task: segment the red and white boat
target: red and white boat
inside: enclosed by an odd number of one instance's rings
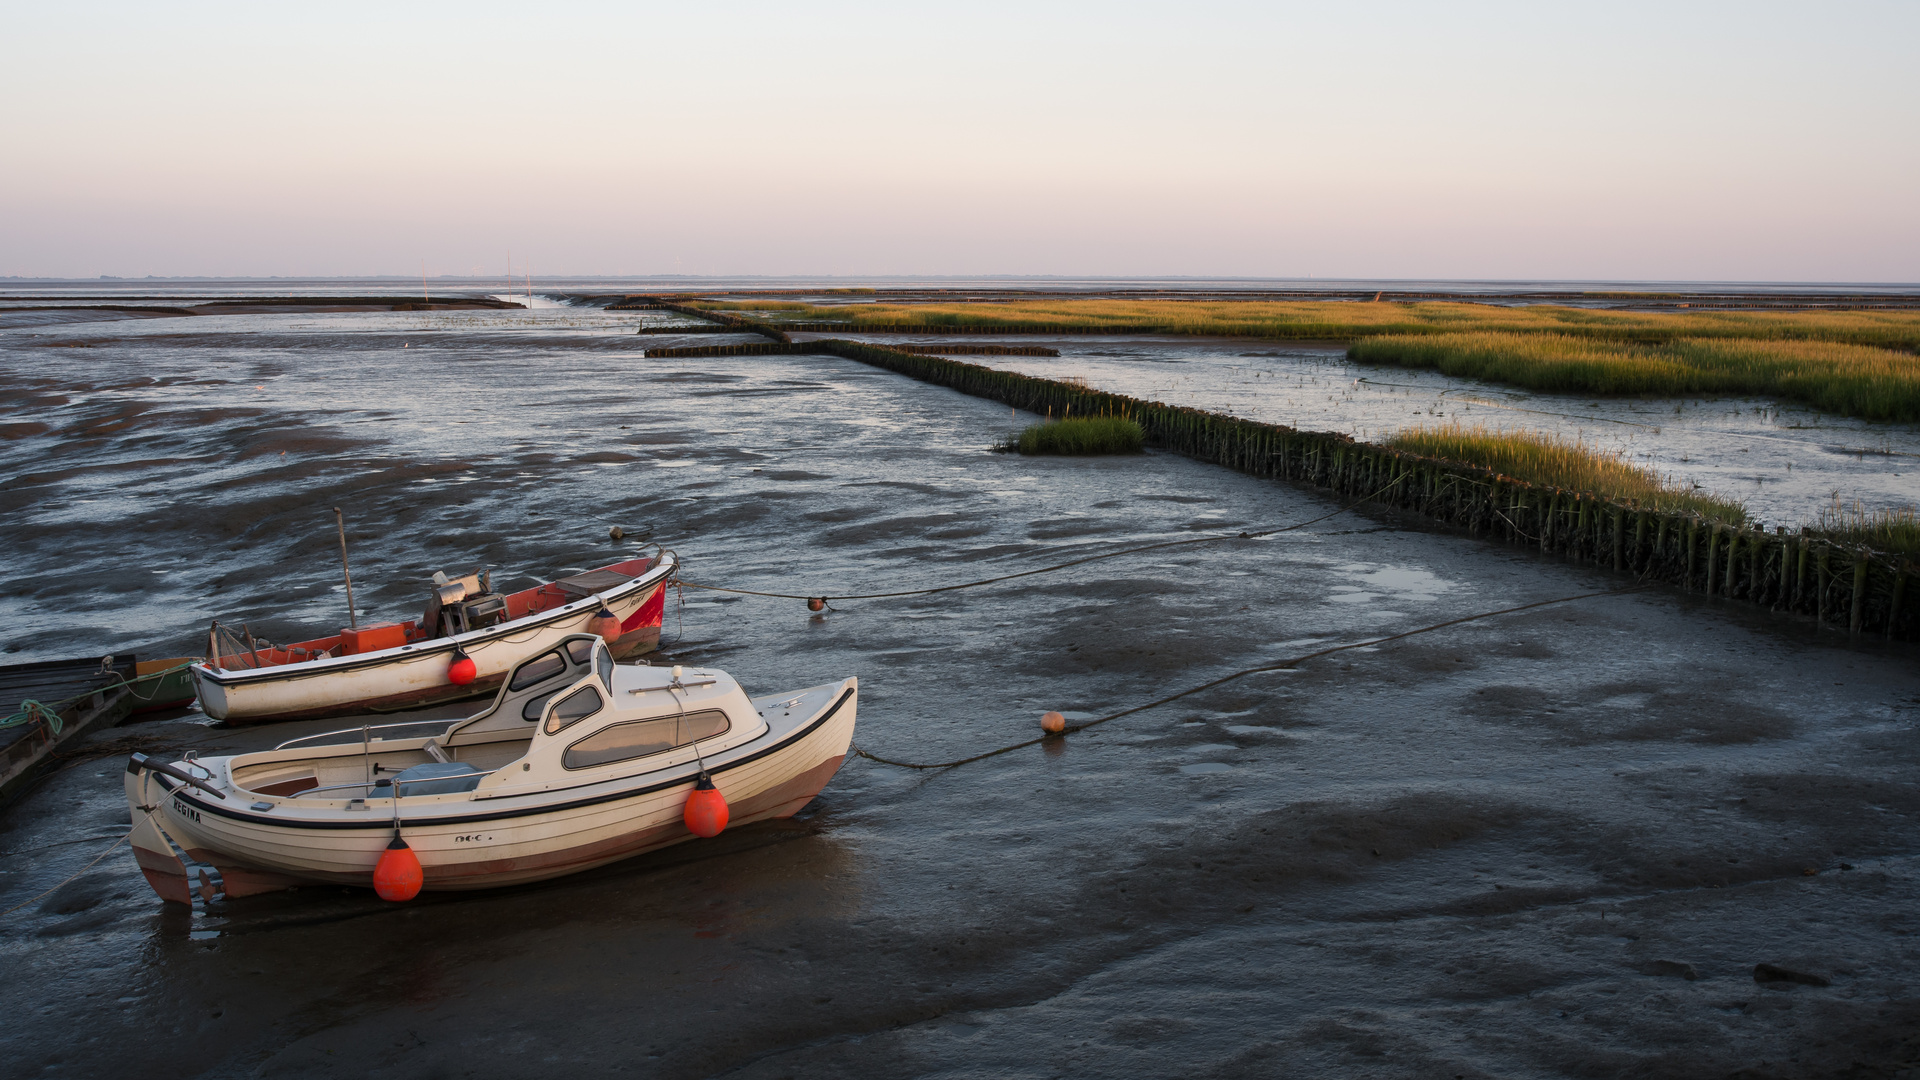
[[[468,718],[354,728],[295,739],[268,751],[170,762],[132,755],[123,780],[133,819],[132,847],[142,871],[161,898],[186,903],[197,888],[211,899],[215,884],[180,856],[211,868],[229,899],[315,882],[381,887],[380,868],[397,847],[411,852],[411,891],[477,889],[554,878],[758,820],[793,816],[834,776],[849,750],[857,712],[858,680],[849,677],[784,694],[752,698],[726,672],[614,664],[602,638],[575,634],[520,662],[488,708]]]
[[[604,638],[616,659],[658,647],[667,584],[678,567],[672,552],[661,551],[658,555],[627,560],[511,594],[491,593],[488,576],[478,573],[452,581],[439,574],[422,620],[357,626],[330,636],[277,647],[246,638],[223,646],[219,627],[209,634],[209,657],[190,668],[201,707],[209,716],[234,724],[303,719],[413,708],[482,695],[495,689],[515,665],[575,633],[594,633]]]

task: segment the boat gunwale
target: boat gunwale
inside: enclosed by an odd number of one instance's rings
[[[492,643],[511,628],[514,633],[543,629],[569,615],[576,615],[583,606],[596,602],[604,606],[606,602],[650,586],[663,586],[678,568],[678,562],[669,551],[656,566],[628,582],[556,608],[523,616],[518,620],[457,635],[402,645],[371,653],[301,661],[261,668],[221,669],[211,668],[205,659],[190,666],[194,677],[206,679],[222,688],[279,681],[291,682],[395,663],[411,663],[470,645],[478,646]]]
[[[410,820],[403,817],[388,817],[376,821],[358,822],[268,817],[269,812],[242,811],[193,798],[184,783],[174,787],[163,773],[153,777],[167,796],[186,804],[195,810],[251,824],[279,828],[389,832],[397,828],[420,828],[532,817],[643,796],[689,783],[703,770],[696,764],[690,774],[640,787],[565,802],[486,813]],[[711,775],[740,768],[792,746],[828,723],[857,692],[857,686],[848,686],[823,712],[771,745],[725,763],[706,766],[704,771]],[[632,780],[646,772],[628,776],[591,781],[559,791],[569,791]],[[525,798],[534,792],[490,797],[497,799]]]

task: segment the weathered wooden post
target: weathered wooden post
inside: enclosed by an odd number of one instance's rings
[[[1887,621],[1886,636],[1891,640],[1895,635],[1908,576],[1909,565],[1903,563],[1895,575]]]
[[[1704,591],[1709,596],[1714,595],[1715,577],[1719,541],[1722,526],[1715,522],[1709,526],[1709,531],[1705,562]]]
[[[1791,607],[1796,610],[1801,609],[1806,602],[1806,583],[1808,574],[1811,545],[1803,534],[1794,540],[1795,554],[1795,565],[1793,591]]]
[[[1858,637],[1862,631],[1870,561],[1866,550],[1856,551],[1852,588],[1851,607],[1849,626],[1849,635]]]
[[[1695,553],[1696,549],[1698,528],[1699,523],[1697,518],[1689,518],[1686,532],[1683,580],[1685,589],[1691,592],[1693,585],[1693,577],[1696,558]]]
[[[1827,611],[1830,545],[1822,541],[1816,561],[1816,578],[1817,600],[1816,623],[1823,626],[1827,620]]]
[[[1777,609],[1785,607],[1790,603],[1789,592],[1789,584],[1791,557],[1793,541],[1785,535],[1785,528],[1781,527],[1778,531],[1780,538],[1780,559],[1777,584],[1774,596],[1773,607]]]

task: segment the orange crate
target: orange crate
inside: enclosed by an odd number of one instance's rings
[[[388,623],[341,630],[342,655],[356,655],[406,645],[406,628],[401,623]]]

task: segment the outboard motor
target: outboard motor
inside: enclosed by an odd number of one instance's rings
[[[473,574],[457,579],[449,579],[443,571],[434,574],[434,591],[420,625],[431,629],[435,636],[452,636],[508,620],[506,597],[490,591],[490,572],[476,570]]]

